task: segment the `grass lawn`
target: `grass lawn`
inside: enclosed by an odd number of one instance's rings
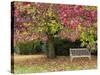
[[[45,72],[52,72],[59,71],[74,70],[78,70],[95,69],[97,67],[97,63],[96,56],[92,56],[92,59],[90,60],[87,58],[76,58],[72,61],[74,62],[70,62],[70,57],[66,56],[58,56],[57,58],[53,59],[47,59],[45,55],[15,55],[14,58],[14,73],[18,73],[16,74],[23,73],[30,73]]]

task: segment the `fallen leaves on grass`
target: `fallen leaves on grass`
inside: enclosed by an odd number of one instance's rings
[[[14,65],[15,65],[14,67],[15,73],[25,73],[29,72],[27,73],[32,72],[51,72],[58,71],[73,70],[78,70],[89,69],[93,69],[97,67],[96,64],[97,66],[97,61],[95,56],[92,56],[92,59],[90,60],[87,58],[75,58],[72,63],[70,60],[70,57],[66,56],[58,56],[58,57],[54,59],[49,59],[45,57],[47,56],[43,55],[28,55],[20,56],[16,55],[15,57],[14,55]]]

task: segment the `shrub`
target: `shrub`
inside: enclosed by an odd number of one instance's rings
[[[26,54],[24,55],[29,54],[34,54],[40,52],[41,52],[41,42],[36,40],[32,40],[34,41],[30,41],[20,42],[17,44],[16,45],[14,49],[15,49],[15,53],[20,54]]]
[[[33,48],[33,41],[30,41],[26,42],[20,42],[18,45],[20,55],[21,54],[32,54]]]
[[[57,38],[56,37],[54,41],[55,45],[56,55],[61,55],[68,56],[69,54],[69,49],[72,48],[78,48],[82,46],[80,46],[81,42],[78,40],[74,41],[76,42],[71,42],[65,39]]]

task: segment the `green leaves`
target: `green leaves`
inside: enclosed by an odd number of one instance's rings
[[[54,20],[51,20],[50,24],[49,22],[48,25],[48,30],[49,32],[47,33],[54,34],[60,29],[60,25]]]
[[[96,41],[95,38],[96,37],[94,32],[95,30],[95,28],[93,27],[88,28],[86,29],[85,27],[85,30],[81,30],[80,37],[80,41],[82,42],[81,46],[86,46],[90,49],[93,49],[95,42]]]
[[[57,4],[57,5],[41,3],[33,3],[15,2],[15,16],[14,16],[16,21],[15,26],[15,34],[17,38],[18,39],[22,39],[20,38],[27,40],[34,38],[36,39],[39,38],[41,39],[40,35],[41,37],[44,33],[46,35],[44,36],[53,35],[51,36],[55,37],[55,35],[61,36],[61,38],[63,38],[67,40],[69,40],[73,42],[78,39],[82,42],[82,46],[84,46],[88,45],[92,47],[94,43],[96,36],[97,28],[96,20],[97,22],[97,9],[94,5],[93,7],[87,6],[80,6],[72,5],[74,6],[68,5],[62,5]],[[60,9],[62,10],[59,10]],[[33,34],[34,33],[36,34]]]

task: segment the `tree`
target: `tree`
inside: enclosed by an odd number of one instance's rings
[[[67,40],[74,41],[77,39],[80,39],[82,41],[82,45],[85,41],[86,42],[93,43],[95,34],[93,33],[96,33],[92,30],[96,30],[96,8],[95,6],[91,7],[87,6],[73,5],[53,4],[38,3],[22,2],[14,2],[14,6],[15,10],[11,12],[14,12],[14,18],[15,22],[14,27],[14,38],[15,42],[21,41],[22,42],[36,39],[46,41],[48,42],[48,57],[50,58],[54,58],[56,57],[55,52],[54,45],[53,40],[54,42],[54,37],[58,37],[60,36],[62,38],[67,38]],[[88,38],[92,38],[91,40],[87,40],[86,36],[87,37],[86,33],[90,33],[91,33],[91,37]],[[85,33],[86,30],[89,30]],[[83,33],[83,31],[84,32],[84,36]],[[92,40],[92,42],[90,41]]]
[[[70,41],[75,41],[77,39],[81,39],[79,40],[83,43],[80,45],[84,46],[88,46],[92,51],[92,48],[96,40],[97,36],[97,23],[96,25],[97,19],[97,8],[94,6],[83,6],[77,5],[79,6],[73,5],[63,5],[61,4],[57,6],[58,9],[62,9],[58,11],[58,16],[60,17],[58,17],[60,21],[62,24],[63,25],[64,25],[66,29],[62,31],[61,36],[63,36],[68,37],[66,38],[72,40]]]

